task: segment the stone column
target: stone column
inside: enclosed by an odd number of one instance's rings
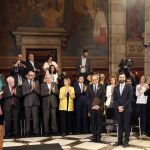
[[[145,0],[145,33],[144,42],[145,44],[150,43],[150,0]],[[147,82],[150,83],[150,47],[146,48],[145,47],[144,62],[144,73],[147,79]]]
[[[119,63],[122,58],[126,58],[126,0],[109,0],[109,74],[112,75],[116,75],[117,72],[118,74],[118,67]]]

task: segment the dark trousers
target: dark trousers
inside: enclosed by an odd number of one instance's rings
[[[138,115],[140,118],[141,130],[142,134],[144,132],[146,132],[146,104],[137,104],[137,109]]]
[[[25,114],[26,128],[26,134],[30,134],[30,129],[31,117],[32,115],[33,125],[33,130],[34,134],[39,134],[39,117],[38,106],[31,106],[29,107],[25,107]]]
[[[118,142],[121,143],[123,142],[123,133],[125,130],[125,142],[129,142],[130,130],[130,122],[131,112],[127,112],[126,111],[122,112],[117,112],[117,118],[119,130],[118,133]]]
[[[13,122],[13,134],[14,134],[17,135],[19,131],[19,109],[14,107],[15,106],[11,106],[11,109],[9,111],[5,111],[4,109],[4,114],[5,126],[6,136],[9,135],[11,135],[12,133],[11,126],[12,128],[12,120]]]
[[[90,114],[90,118],[92,131],[94,141],[95,140],[100,140],[101,138],[101,132],[103,124],[103,114],[101,110],[100,109],[98,110],[92,110]]]
[[[50,121],[52,131],[55,132],[57,132],[56,115],[56,109],[54,108],[43,108],[43,115],[44,129],[45,134],[48,134],[49,132],[49,123]]]
[[[87,106],[85,105],[81,105],[81,107],[77,107],[76,110],[76,117],[77,121],[76,119],[77,123],[77,132],[79,133],[84,132],[82,133],[87,133],[88,131],[88,113]]]
[[[72,132],[72,116],[73,112],[71,111],[60,111],[60,122],[61,124],[60,125],[61,133],[68,133]]]
[[[131,103],[132,108],[131,117],[131,126],[135,126],[138,125],[138,117],[137,108],[137,104],[134,102]]]

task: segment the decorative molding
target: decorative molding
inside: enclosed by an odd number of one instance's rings
[[[127,57],[130,56],[135,56],[133,57],[139,56],[143,57],[144,55],[144,41],[142,40],[128,40],[127,43]]]
[[[26,50],[29,49],[50,49],[56,49],[57,53],[57,62],[60,68],[59,72],[60,70],[61,72],[62,58],[62,52],[60,51],[63,51],[66,45],[66,42],[69,35],[70,34],[66,32],[64,28],[54,28],[36,27],[17,27],[17,29],[11,33],[14,35],[15,35],[16,41],[16,46],[21,49],[21,50],[23,57],[24,61],[26,58],[26,54],[27,54]]]

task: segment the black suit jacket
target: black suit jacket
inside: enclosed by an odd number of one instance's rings
[[[4,111],[10,111],[11,110],[12,102],[12,98],[13,100],[13,105],[14,107],[19,109],[21,104],[20,102],[21,92],[21,91],[17,85],[16,88],[16,95],[11,95],[11,93],[8,85],[6,85],[3,90],[4,94],[4,98],[3,96],[4,100],[3,107]]]
[[[57,84],[53,82],[52,85],[55,86],[55,92],[54,94],[51,90],[51,94],[49,94],[49,89],[47,83],[43,83],[41,86],[41,90],[42,102],[42,108],[48,108],[52,107],[53,108],[57,108],[58,106],[57,96],[59,92]]]
[[[114,89],[113,100],[114,98],[114,103],[117,113],[118,111],[118,106],[124,106],[124,111],[130,111],[131,113],[132,109],[131,106],[131,102],[133,98],[133,90],[131,85],[129,85],[125,84],[122,94],[121,96],[120,93],[120,85],[118,84]]]
[[[76,107],[77,107],[83,104],[86,105],[88,105],[88,101],[87,97],[86,92],[83,91],[81,94],[81,90],[79,84],[80,83],[75,83],[74,87],[75,93],[75,103]],[[85,86],[84,84],[83,87]]]
[[[26,67],[27,72],[30,71],[34,71],[34,67],[32,65],[29,60],[26,61],[26,65],[27,69]],[[38,65],[34,60],[34,65],[36,69],[38,69]]]
[[[18,75],[21,76],[23,82],[24,81],[25,81],[26,68],[25,63],[24,61],[21,62],[23,65],[16,67],[13,65],[10,70],[10,74],[14,77],[16,85],[17,83],[18,85]],[[16,63],[15,61],[14,64]]]
[[[90,112],[92,108],[92,104],[95,98],[98,98],[100,101],[99,105],[102,111],[103,109],[105,98],[105,86],[101,84],[98,85],[98,88],[96,94],[93,89],[93,84],[92,84],[88,86],[87,91],[87,97],[89,101],[88,110]]]
[[[22,105],[27,106],[29,106],[38,105],[36,106],[40,105],[39,97],[40,95],[40,89],[39,84],[40,83],[36,82],[35,83],[36,88],[32,91],[32,87],[28,81],[25,81],[22,86],[22,94],[24,97],[24,104]]]

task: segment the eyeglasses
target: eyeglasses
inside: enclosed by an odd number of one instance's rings
[[[31,76],[36,76],[34,75],[28,75]]]

